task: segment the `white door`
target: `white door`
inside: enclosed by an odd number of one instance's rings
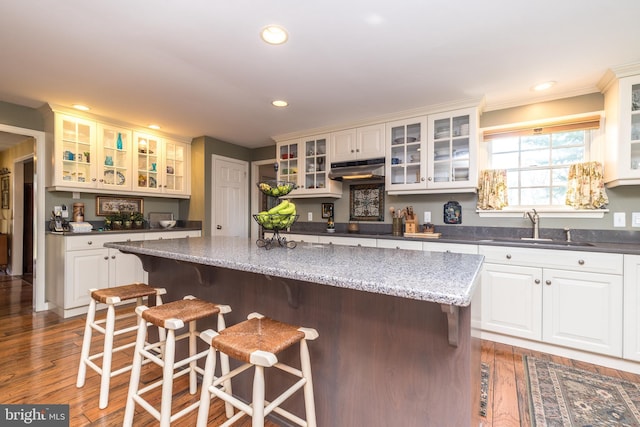
[[[212,155],[212,203],[211,236],[231,236],[248,237],[248,223],[249,219],[248,200],[248,162],[230,158]]]

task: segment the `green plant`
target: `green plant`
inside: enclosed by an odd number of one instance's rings
[[[130,216],[131,221],[142,221],[144,220],[144,216],[142,213],[138,212],[132,212]]]

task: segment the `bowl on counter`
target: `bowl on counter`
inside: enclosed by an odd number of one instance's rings
[[[160,220],[159,223],[162,228],[171,228],[175,226],[176,224],[176,220]]]

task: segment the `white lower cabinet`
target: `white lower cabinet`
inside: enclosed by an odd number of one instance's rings
[[[413,250],[422,250],[422,241],[413,241],[390,239],[377,239],[377,247],[382,248],[402,249]]]
[[[471,244],[450,243],[444,242],[422,242],[422,250],[427,251],[442,252],[446,252],[466,254],[478,254],[478,246]]]
[[[318,243],[322,243],[331,244],[353,246],[373,247],[377,247],[377,239],[369,238],[363,238],[349,237],[339,236],[320,235],[318,238]]]
[[[106,242],[162,239],[166,238],[197,237],[202,233],[198,230],[180,230],[149,233],[98,234],[67,235],[46,234],[46,298],[52,309],[65,318],[85,313],[90,302],[89,289],[99,289],[137,282],[147,282],[149,276],[144,270],[140,258],[132,254],[127,254],[103,246]]]
[[[623,311],[623,256],[617,254],[518,248],[479,246],[479,253],[486,256],[482,276],[482,329],[488,331],[565,347],[618,357],[622,357]],[[611,273],[599,273],[604,270]]]
[[[623,358],[635,361],[640,361],[640,255],[624,255],[624,339]]]

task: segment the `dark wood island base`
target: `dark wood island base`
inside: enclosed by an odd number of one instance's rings
[[[149,274],[149,284],[167,289],[166,301],[177,300],[188,294],[232,307],[232,312],[226,316],[228,326],[240,322],[251,312],[255,311],[282,321],[317,329],[321,337],[309,344],[313,377],[318,425],[327,427],[352,426],[373,427],[447,427],[480,426],[480,341],[472,331],[471,306],[458,307],[457,346],[450,345],[448,319],[442,304],[331,286],[163,258],[137,253]],[[233,382],[234,393],[250,402],[251,381],[241,377]],[[299,415],[304,415],[302,396],[294,396],[283,406]],[[267,381],[267,399],[270,389],[282,390],[285,382],[272,375]],[[295,364],[298,356],[294,353],[285,353],[282,361]],[[273,420],[287,426],[282,419]]]

